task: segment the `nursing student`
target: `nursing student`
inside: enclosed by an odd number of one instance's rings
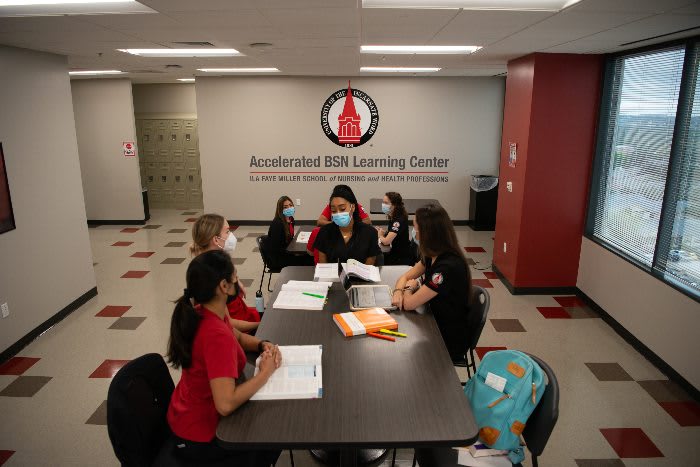
[[[267,241],[265,247],[271,262],[270,266],[274,269],[279,269],[289,266],[308,266],[313,265],[313,258],[307,255],[295,255],[288,252],[287,248],[294,237],[295,222],[294,220],[295,206],[291,199],[287,196],[281,196],[278,200],[276,206],[275,215],[269,227]]]
[[[473,322],[476,314],[470,312],[469,300],[471,292],[471,280],[470,271],[464,255],[459,245],[452,222],[444,208],[434,204],[429,204],[417,209],[413,223],[415,240],[418,244],[421,260],[398,279],[394,288],[392,303],[396,306],[405,310],[414,310],[423,304],[427,304],[435,319],[446,347],[453,361],[459,361],[463,359],[468,346],[467,331],[477,324]],[[422,286],[417,280],[423,276]]]
[[[317,221],[317,225],[321,227],[333,223],[332,218],[332,214],[330,204],[328,204],[324,209],[319,217]],[[356,205],[358,210],[361,221],[367,224],[371,224],[371,219],[368,213],[364,209],[361,204],[357,203]],[[333,190],[340,188],[348,190],[354,198],[354,194],[351,189],[348,185],[336,185]]]
[[[312,246],[318,251],[318,263],[327,263],[346,262],[350,257],[362,263],[371,265],[375,264],[376,258],[380,253],[378,242],[378,233],[373,227],[361,221],[357,200],[351,189],[343,184],[334,188],[329,200],[331,212],[332,223],[321,227]]]
[[[204,214],[197,219],[192,228],[192,235],[193,243],[189,246],[192,256],[197,256],[208,251],[223,251],[232,256],[237,244],[237,239],[231,231],[228,223],[223,216],[216,214]],[[227,300],[227,306],[233,326],[238,330],[244,332],[254,331],[258,326],[261,319],[260,315],[254,307],[247,306],[244,300],[246,295],[245,287],[237,280]]]
[[[396,192],[386,192],[382,201],[382,212],[387,216],[388,222],[386,229],[382,228],[377,228],[379,236],[379,240],[380,244],[386,247],[390,247],[390,250],[384,254],[384,265],[413,265],[408,230],[408,215],[403,202],[402,196]]]
[[[173,368],[182,368],[182,375],[172,395],[166,418],[175,438],[176,456],[200,465],[225,459],[230,465],[269,466],[277,460],[280,452],[225,450],[216,443],[215,433],[220,417],[229,415],[253,396],[267,381],[281,363],[281,354],[275,345],[238,331],[230,326],[227,299],[235,289],[235,272],[231,257],[225,251],[207,251],[194,258],[188,267],[186,275],[187,288],[177,302],[172,315],[167,357]],[[262,353],[258,374],[239,385],[236,381],[243,373],[247,358],[244,351],[256,351]]]

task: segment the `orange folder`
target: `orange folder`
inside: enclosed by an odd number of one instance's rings
[[[371,308],[352,312],[334,314],[333,319],[343,335],[350,336],[365,334],[368,332],[376,332],[381,329],[398,330],[398,322],[382,308]]]

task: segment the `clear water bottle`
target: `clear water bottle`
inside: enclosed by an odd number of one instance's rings
[[[265,309],[264,302],[264,298],[261,290],[256,291],[255,306],[259,314],[260,314],[264,313]]]

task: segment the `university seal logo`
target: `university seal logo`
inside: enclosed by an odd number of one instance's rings
[[[334,143],[342,147],[355,147],[360,146],[370,140],[377,130],[379,118],[377,106],[369,95],[358,89],[352,89],[348,80],[348,88],[336,91],[326,100],[321,109],[321,127],[328,138]]]

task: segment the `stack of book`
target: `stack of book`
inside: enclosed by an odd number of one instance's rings
[[[322,310],[325,304],[328,292],[332,282],[300,281],[291,280],[283,285],[273,305],[273,308],[282,309]]]

